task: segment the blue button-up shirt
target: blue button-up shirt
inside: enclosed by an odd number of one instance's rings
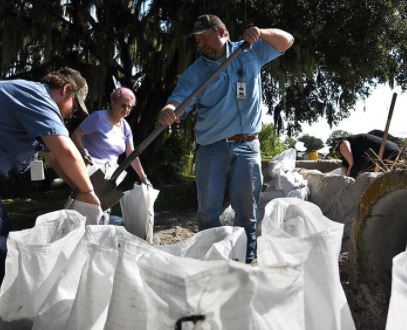
[[[206,88],[202,93],[195,97],[185,109],[187,113],[196,106],[197,120],[195,128],[196,140],[198,144],[207,145],[237,134],[254,134],[261,131],[262,107],[261,69],[264,64],[271,61],[282,54],[264,41],[259,40],[253,44],[251,48],[244,51],[227,66]],[[181,103],[221,64],[217,61],[201,56],[192,65],[188,67],[178,80],[176,87],[167,101]],[[246,86],[246,95],[244,99],[237,98],[237,82],[244,82]],[[227,41],[227,56],[236,50],[243,41],[235,42]]]

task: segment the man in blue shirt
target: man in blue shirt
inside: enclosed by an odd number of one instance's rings
[[[198,230],[220,226],[219,217],[223,210],[223,199],[226,187],[228,186],[231,204],[235,212],[235,225],[244,227],[248,238],[246,262],[250,263],[254,257],[256,245],[256,210],[262,185],[260,149],[258,134],[261,130],[262,114],[261,108],[262,104],[261,70],[262,66],[278,57],[293,44],[294,39],[291,34],[276,28],[261,29],[254,26],[244,32],[243,37],[251,46],[230,63],[185,109],[186,114],[195,107],[197,112],[197,120],[195,128],[196,140],[198,147],[196,158],[196,173],[198,200]],[[192,34],[202,55],[182,74],[167,104],[161,111],[159,119],[160,124],[167,125],[180,122],[173,111],[194,91],[194,89],[245,41],[231,42],[227,28],[216,15],[202,15],[195,21]]]
[[[87,113],[86,107],[84,103],[88,89],[86,81],[77,70],[69,68],[63,68],[45,76],[41,83],[22,80],[12,80],[0,81],[0,175],[8,177],[13,172],[21,173],[28,169],[38,152],[42,152],[51,163],[56,172],[77,192],[76,200],[93,204],[100,205],[100,201],[93,191],[93,187],[84,162],[77,148],[69,137],[69,133],[64,124],[64,119],[72,117],[77,108]],[[0,254],[5,252],[5,242],[11,225],[0,197]],[[2,266],[0,262],[0,284],[2,279],[1,272]]]

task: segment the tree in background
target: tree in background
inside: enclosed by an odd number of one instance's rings
[[[261,146],[261,155],[263,159],[270,159],[276,155],[280,153],[286,149],[286,146],[282,143],[281,143],[279,138],[274,129],[273,124],[266,124],[268,125],[263,124],[261,132],[259,134],[259,139]]]
[[[399,0],[346,0],[338,2],[327,0],[297,1],[253,0],[224,1],[172,0],[65,0],[61,1],[33,0],[2,1],[0,8],[0,73],[2,79],[16,78],[39,79],[47,72],[63,65],[75,67],[82,72],[89,82],[89,98],[87,102],[90,109],[98,109],[107,105],[113,85],[112,75],[123,85],[135,89],[138,103],[128,119],[133,130],[136,146],[154,129],[159,111],[174,87],[178,76],[198,55],[192,39],[186,37],[198,15],[209,12],[220,16],[230,31],[232,40],[239,39],[244,29],[253,24],[262,27],[276,26],[291,32],[296,40],[294,46],[281,58],[264,67],[262,72],[264,101],[274,119],[276,130],[284,129],[289,136],[299,136],[301,122],[314,123],[323,115],[331,126],[348,117],[358,97],[367,96],[377,83],[387,82],[392,86],[396,82],[405,90],[407,86],[406,2]],[[184,155],[193,153],[194,145],[193,133],[194,117],[190,115],[181,125],[175,125],[159,138],[145,151],[146,167],[154,167],[158,177],[167,168],[157,166],[163,161],[163,148],[173,151],[171,164],[176,169]],[[168,143],[180,144],[169,148]]]
[[[306,134],[299,138],[299,141],[303,142],[305,147],[309,153],[311,151],[316,151],[324,147],[324,144],[322,140],[313,136]]]
[[[288,150],[290,148],[295,148],[297,141],[295,138],[291,137],[287,136],[284,142],[284,144]]]

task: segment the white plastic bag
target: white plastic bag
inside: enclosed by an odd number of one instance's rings
[[[62,210],[42,215],[37,218],[36,224],[33,228],[21,231],[10,232],[7,245],[8,251],[6,262],[6,271],[0,294],[0,317],[6,321],[21,319],[33,319],[37,314],[39,309],[47,297],[51,289],[56,282],[71,256],[75,250],[85,231],[85,218],[76,211],[68,210]]]
[[[198,322],[195,328],[217,330],[249,330],[256,329],[295,330],[304,329],[303,308],[303,286],[302,267],[273,267],[261,268],[231,261],[204,261],[173,256],[148,245],[144,242],[133,240],[132,242],[126,241],[121,247],[120,258],[116,268],[115,279],[105,330],[132,329],[137,325],[138,329],[158,330],[175,328],[175,324],[180,322],[183,317],[192,316],[200,316],[205,319]]]
[[[278,258],[280,253],[287,250],[286,244],[298,244],[298,239],[305,239],[313,245],[308,258],[305,262],[304,267],[305,318],[306,322],[306,329],[313,330],[323,329],[338,330],[356,329],[354,324],[344,292],[340,282],[338,259],[340,251],[344,225],[330,220],[324,216],[317,205],[295,198],[281,198],[274,200],[267,204],[262,225],[262,232],[265,239],[269,236],[274,245],[272,249],[265,250],[259,242],[259,264],[264,264],[263,260],[267,260],[266,265],[273,265]],[[283,240],[274,238],[277,229],[285,232],[287,238]],[[263,254],[271,254],[266,259]]]
[[[120,200],[120,205],[121,207],[124,225],[127,231],[147,241],[152,244],[153,240],[154,212],[154,203],[159,193],[159,191],[150,186],[143,184],[141,185],[135,184],[132,190],[124,192],[124,196]]]
[[[87,226],[85,235],[71,258],[66,270],[62,273],[58,283],[52,289],[46,301],[41,308],[38,316],[34,323],[33,330],[74,329],[103,329],[111,299],[111,294],[114,286],[118,285],[115,274],[120,248],[125,242],[133,242],[140,247],[140,252],[165,254],[164,250],[177,255],[224,259],[228,257],[239,256],[244,260],[246,244],[246,238],[242,228],[223,227],[210,229],[201,233],[182,244],[177,244],[170,246],[157,246],[157,249],[128,232],[122,226]],[[139,258],[138,254],[133,254],[132,258]],[[216,243],[211,247],[209,241]],[[133,273],[138,269],[128,270]]]
[[[275,156],[269,161],[268,170],[269,175],[272,177],[279,173],[280,171],[285,172],[293,171],[295,169],[296,157],[296,150],[293,148],[289,148],[291,149],[286,150]]]
[[[179,243],[171,245],[158,245],[156,247],[171,254],[182,257],[186,257],[203,260],[225,260],[229,259],[242,262],[245,262],[247,242],[247,238],[243,227],[237,227],[223,226],[214,228],[207,229],[200,232],[188,239]]]
[[[136,238],[120,226],[97,225],[99,226],[87,226],[85,235],[71,258],[66,270],[61,276],[58,282],[51,291],[46,301],[41,308],[33,326],[33,330],[74,329],[103,329],[105,323],[113,286],[114,274],[119,252],[118,247],[123,240]]]
[[[82,271],[78,289],[73,304],[72,309],[66,324],[66,329],[79,329],[84,330],[89,329],[103,329],[106,321],[107,313],[110,303],[113,286],[115,269],[118,259],[119,252],[118,248],[120,236],[115,234],[125,229],[117,226],[88,226],[87,229],[85,239],[87,241],[85,253],[87,257]]]
[[[393,259],[392,278],[392,282],[391,295],[388,314],[387,317],[386,330],[404,330],[406,327],[406,317],[407,295],[407,251],[397,255]]]

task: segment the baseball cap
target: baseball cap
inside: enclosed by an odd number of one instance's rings
[[[87,114],[89,114],[87,108],[85,104],[85,100],[87,96],[88,92],[88,86],[86,81],[84,77],[80,73],[80,72],[74,69],[67,67],[65,67],[57,71],[57,73],[66,78],[67,82],[73,85],[75,92],[75,97],[78,103],[81,110]]]
[[[207,15],[202,15],[200,16],[195,20],[192,32],[190,35],[206,33],[205,32],[213,28],[216,28],[221,27],[225,29],[226,29],[226,27],[219,17],[209,14],[205,14]]]

